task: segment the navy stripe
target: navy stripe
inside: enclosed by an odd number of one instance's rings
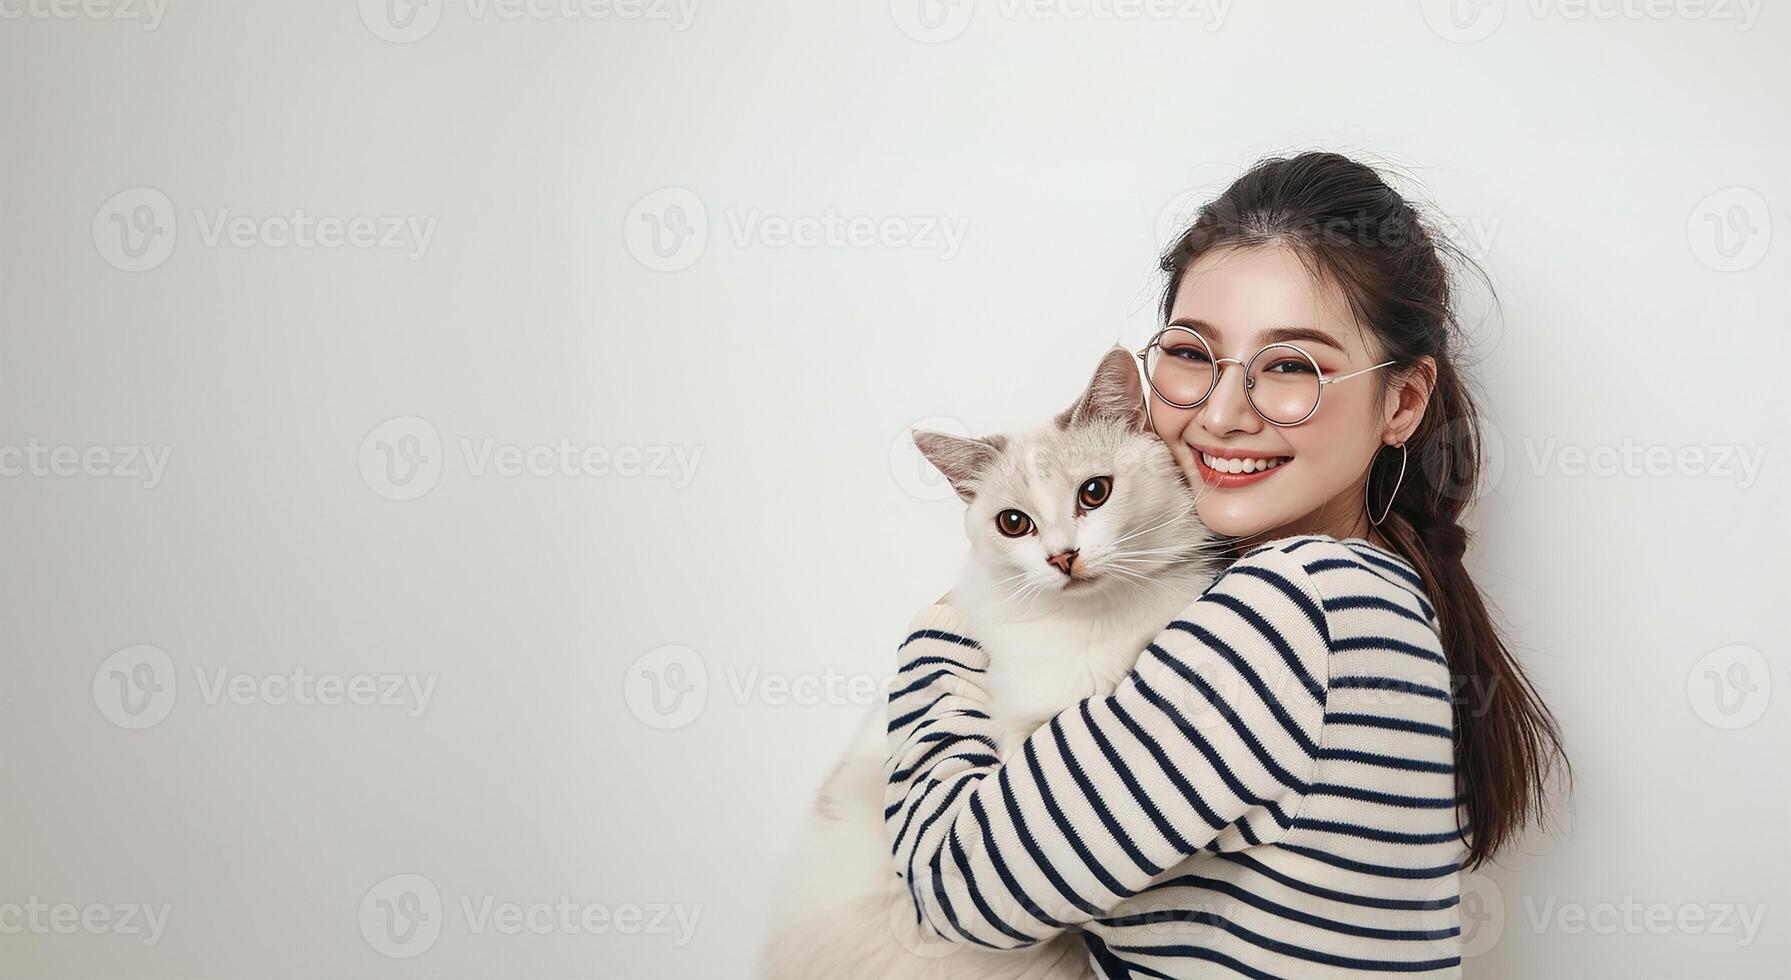
[[[1449,728],[1410,719],[1349,712],[1337,712],[1326,715],[1326,724],[1377,728],[1385,730],[1402,731],[1439,737],[1453,740],[1453,734]]]
[[[1437,866],[1411,868],[1383,865],[1359,861],[1309,847],[1284,843],[1278,843],[1273,846],[1335,867],[1381,877],[1404,879],[1431,879],[1445,877],[1459,871],[1459,864],[1453,863]]]
[[[889,778],[893,780],[905,782],[926,763],[953,746],[966,741],[979,743],[986,746],[992,752],[998,750],[992,739],[981,735],[958,735],[947,732],[938,732],[922,740],[935,739],[939,742],[908,768],[894,771]],[[986,753],[977,755],[987,757]]]
[[[890,721],[888,727],[888,732],[892,733],[925,715],[931,708],[950,695],[948,692],[937,696],[926,705],[908,712]]]
[[[1069,746],[1058,718],[1052,718],[1048,725],[1066,768],[1106,829],[1115,841],[1140,870],[1154,877],[1166,870],[1145,858],[1129,836],[1119,825],[1094,785],[1089,781]]]
[[[1384,636],[1366,635],[1338,639],[1333,646],[1332,653],[1338,653],[1347,651],[1370,650],[1395,652],[1439,665],[1448,668],[1447,660],[1440,654],[1432,650],[1409,643]]]
[[[1311,738],[1287,712],[1280,700],[1242,658],[1216,638],[1193,624],[1178,622],[1170,627],[1188,631],[1216,648],[1222,656],[1249,684],[1262,704],[1269,709],[1286,732],[1306,754],[1311,754],[1316,748]],[[1173,657],[1153,642],[1146,650],[1190,685],[1196,688],[1209,703],[1213,705],[1248,744],[1266,766],[1279,769],[1252,732],[1240,721],[1237,713],[1207,681],[1178,658]]]
[[[1453,700],[1449,692],[1412,682],[1385,677],[1344,676],[1331,678],[1332,688],[1369,689],[1409,693],[1448,702]]]
[[[1385,610],[1428,627],[1429,621],[1427,616],[1411,610],[1400,604],[1378,596],[1360,595],[1349,595],[1325,599],[1323,604],[1326,611],[1331,612],[1343,610]]]
[[[1140,952],[1148,955],[1171,956],[1184,959],[1196,959],[1218,964],[1254,980],[1284,980],[1276,975],[1259,970],[1223,953],[1205,947],[1183,946],[1160,946],[1156,947],[1131,945],[1112,947],[1133,952]],[[1153,971],[1152,976],[1176,980],[1172,975]]]
[[[1456,771],[1453,763],[1440,763],[1361,751],[1326,747],[1319,752],[1318,758],[1352,762],[1406,771],[1452,774]]]
[[[1292,822],[1276,803],[1259,797],[1242,784],[1228,766],[1196,728],[1187,724],[1163,698],[1139,679],[1136,683],[1138,689],[1147,696],[1148,700],[1168,717],[1204,757],[1234,796],[1251,806],[1267,808],[1278,824],[1285,828]],[[1271,771],[1279,781],[1300,793],[1305,793],[1306,784],[1276,766]]]
[[[967,891],[984,920],[992,924],[1001,932],[1025,945],[1035,945],[1039,940],[1006,925],[987,904],[976,884],[970,861],[953,830],[949,835],[948,842],[953,861],[963,876]],[[942,899],[943,904],[949,912],[949,901]],[[936,865],[934,869],[936,879],[938,870]],[[953,926],[959,925],[952,918]],[[936,853],[933,860],[939,860]],[[941,886],[937,891],[944,892]]]
[[[1008,818],[1035,866],[1068,902],[1089,915],[1098,915],[1102,910],[1085,899],[1073,890],[1044,856],[1019,811],[1008,775],[1010,767],[1004,766],[997,771],[997,782],[1006,805]]]
[[[896,648],[899,650],[920,639],[931,639],[979,650],[983,649],[977,642],[966,637],[944,631],[933,629],[920,629],[911,634]]]
[[[1183,887],[1197,888],[1221,893],[1286,920],[1312,926],[1345,935],[1400,941],[1432,941],[1459,935],[1459,927],[1437,930],[1385,929],[1355,924],[1304,912],[1257,895],[1233,882],[1192,874],[1178,876],[1156,884],[1152,888]],[[1122,924],[1116,919],[1101,919],[1105,924]]]
[[[1078,706],[1088,733],[1108,762],[1110,769],[1120,778],[1133,798],[1139,803],[1159,832],[1169,844],[1183,854],[1193,854],[1198,848],[1176,832],[1164,817],[1160,809],[1138,783],[1130,770],[1101,731],[1090,712],[1088,700],[1083,700]]]
[[[1362,895],[1321,887],[1285,874],[1245,853],[1233,852],[1216,855],[1221,859],[1237,864],[1287,887],[1328,900],[1380,909],[1410,911],[1435,911],[1449,908],[1459,904],[1459,894],[1436,900],[1411,900]]]
[[[1257,578],[1272,585],[1283,593],[1304,614],[1328,645],[1331,639],[1328,624],[1323,611],[1303,592],[1281,575],[1267,569],[1254,566],[1233,567],[1227,574],[1241,574]],[[1228,595],[1215,595],[1216,598],[1231,599]]]
[[[1150,753],[1166,776],[1209,827],[1216,832],[1223,830],[1226,825],[1211,809],[1193,786],[1189,784],[1156,741],[1149,737],[1141,726],[1116,702],[1109,705],[1114,714],[1140,744]],[[1149,690],[1142,680],[1137,680],[1137,684],[1143,693]]]
[[[1068,929],[1070,925],[1050,916],[1020,885],[1001,856],[990,822],[979,799],[973,795],[970,800],[969,808],[982,834],[984,850],[997,874],[1020,907],[1024,909],[1033,917],[1053,929]]]
[[[1330,821],[1296,818],[1295,828],[1328,833],[1333,833],[1386,843],[1421,845],[1450,842],[1461,839],[1460,830],[1436,833],[1410,833],[1374,828],[1338,821]]]
[[[1134,893],[1116,880],[1103,864],[1090,852],[1080,833],[1070,825],[1057,803],[1040,765],[1032,741],[1028,740],[1022,747],[1021,752],[1040,792],[1040,798],[1048,815],[1062,833],[1071,847],[1087,868],[1108,892],[1123,897],[1129,897]],[[1090,800],[1091,804],[1099,808],[1099,800]]]
[[[1238,925],[1219,915],[1201,910],[1173,909],[1147,915],[1155,915],[1155,921],[1175,921],[1192,922],[1217,928],[1259,947],[1279,954],[1331,966],[1355,969],[1398,972],[1440,969],[1443,964],[1454,965],[1459,962],[1459,956],[1452,961],[1436,960],[1410,962],[1346,957],[1308,948],[1268,937]],[[1157,946],[1153,947],[1121,946],[1125,950],[1169,955],[1165,951],[1176,949],[1206,948],[1199,947]]]
[[[934,664],[943,664],[963,670],[979,673],[986,672],[983,668],[975,667],[965,664],[960,661],[937,655],[925,655],[908,662],[899,669],[898,673],[905,673],[916,667]]]
[[[1460,801],[1450,798],[1409,796],[1326,783],[1314,783],[1310,791],[1311,795],[1335,796],[1400,807],[1419,809],[1454,809]]]

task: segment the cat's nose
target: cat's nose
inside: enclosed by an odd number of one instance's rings
[[[1073,563],[1078,554],[1078,550],[1070,549],[1048,557],[1045,561],[1067,576],[1071,575]]]

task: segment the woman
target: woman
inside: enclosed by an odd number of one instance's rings
[[[944,603],[920,612],[899,656],[906,676],[939,675],[891,701],[891,780],[886,815],[898,872],[909,875],[916,913],[945,941],[1015,949],[1081,928],[1101,977],[1459,975],[1461,870],[1484,863],[1544,813],[1548,773],[1562,757],[1556,725],[1501,639],[1462,561],[1467,535],[1457,522],[1477,478],[1477,415],[1454,359],[1457,329],[1442,243],[1425,231],[1414,209],[1370,168],[1333,153],[1311,153],[1260,163],[1204,208],[1165,256],[1164,328],[1143,351],[1149,418],[1196,490],[1197,512],[1211,529],[1236,541],[1237,560],[1161,634],[1112,696],[1085,701],[1036,732],[1007,764],[996,764],[975,736],[984,655]]]

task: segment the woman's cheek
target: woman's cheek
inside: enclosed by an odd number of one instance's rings
[[[1198,488],[1202,485],[1200,476],[1195,464],[1193,451],[1180,436],[1190,416],[1185,412],[1166,412],[1159,406],[1153,406],[1152,423],[1154,431],[1170,451],[1172,458],[1188,479],[1190,486]]]

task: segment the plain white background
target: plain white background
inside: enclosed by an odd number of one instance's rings
[[[1580,781],[1561,823],[1468,884],[1469,977],[1785,977],[1791,974],[1791,632],[1785,624],[1787,310],[1791,308],[1791,19],[1781,6],[1623,2],[1106,4],[741,2],[515,5],[480,0],[89,4],[0,0],[4,180],[0,184],[0,597],[0,974],[9,977],[745,977],[777,861],[917,608],[945,590],[961,554],[960,507],[915,463],[902,434],[922,418],[980,433],[1032,422],[1068,403],[1107,344],[1144,342],[1156,314],[1155,257],[1177,216],[1264,153],[1329,147],[1394,166],[1484,260],[1504,304],[1468,303],[1493,450],[1469,561],[1564,726]],[[152,937],[121,906],[167,915]]]

